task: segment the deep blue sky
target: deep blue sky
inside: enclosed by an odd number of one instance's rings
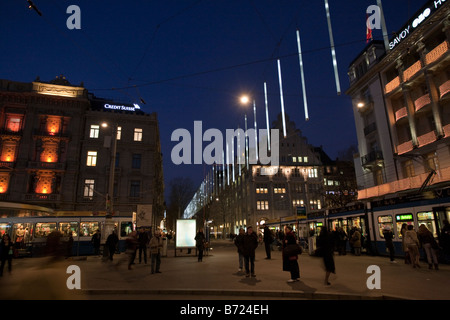
[[[31,83],[38,75],[42,81],[49,81],[63,73],[72,84],[81,84],[97,96],[132,102],[144,99],[143,112],[158,112],[164,163],[165,185],[176,176],[190,176],[198,187],[203,177],[203,165],[173,165],[169,155],[176,143],[169,139],[176,128],[185,128],[192,132],[195,119],[203,121],[203,129],[216,128],[222,130],[242,127],[245,109],[239,105],[238,98],[242,93],[251,93],[256,100],[258,128],[265,128],[263,82],[268,82],[270,121],[274,121],[280,110],[280,104],[276,58],[281,57],[285,108],[286,112],[313,146],[322,146],[331,158],[336,158],[339,151],[357,143],[350,98],[344,94],[349,85],[347,73],[349,64],[366,45],[365,11],[369,5],[376,4],[376,0],[329,0],[342,91],[342,95],[337,96],[333,72],[328,31],[323,0],[304,1],[298,0],[161,0],[154,1],[42,0],[33,1],[43,13],[42,17],[27,8],[27,0],[2,0],[0,4],[0,78]],[[383,0],[388,32],[397,31],[427,1],[423,0]],[[295,29],[300,28],[310,120],[305,123]],[[70,15],[65,12],[69,5],[78,5],[81,10],[81,30],[68,30],[65,24]],[[253,112],[248,108],[249,123],[253,123]],[[381,40],[381,31],[375,29],[374,37]],[[114,89],[135,85],[128,89]]]

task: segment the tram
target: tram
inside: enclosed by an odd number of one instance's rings
[[[293,219],[282,223],[270,220],[270,226],[279,228],[289,223],[297,226],[299,238],[304,237],[307,231],[310,253],[314,254],[315,246],[315,239],[319,234],[322,227],[326,225],[331,232],[342,226],[347,236],[353,228],[358,228],[362,235],[362,252],[373,255],[388,255],[382,230],[389,225],[394,234],[394,245],[396,256],[403,256],[401,228],[403,224],[410,225],[417,231],[420,225],[424,224],[439,242],[440,235],[444,220],[450,221],[450,197],[412,201],[400,198],[366,203],[359,202],[344,208],[316,211],[308,214],[306,219],[299,220]],[[351,250],[347,242],[347,251]]]
[[[15,246],[17,256],[39,256],[44,253],[47,237],[52,232],[56,230],[60,232],[62,236],[61,240],[63,243],[69,241],[69,234],[72,233],[73,240],[72,255],[89,255],[95,253],[91,241],[92,237],[97,230],[105,230],[105,216],[95,216],[90,212],[56,212],[51,209],[39,206],[15,203],[0,202],[0,237],[6,233],[10,236]],[[121,252],[125,251],[125,241],[129,233],[135,230],[135,224],[131,217],[116,216],[111,218],[115,226],[119,240],[118,250]],[[101,243],[104,244],[108,235],[102,234]]]

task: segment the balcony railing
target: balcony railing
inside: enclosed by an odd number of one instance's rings
[[[407,109],[408,108],[404,107],[395,112],[395,120],[397,121],[407,116]]]
[[[450,124],[448,124],[444,126],[443,129],[445,137],[450,137]]]
[[[431,103],[431,100],[429,94],[426,94],[422,96],[414,101],[415,109],[417,111],[418,111],[422,108]]]
[[[419,60],[416,62],[403,72],[403,81],[407,81],[415,75],[422,67],[421,61]]]
[[[34,161],[30,161],[29,163],[28,161],[28,168],[34,169],[38,169],[57,170],[65,170],[65,163],[45,162]]]
[[[361,162],[363,166],[365,166],[373,163],[378,161],[379,160],[383,160],[383,155],[381,151],[373,151],[368,154],[362,157],[361,158]]]
[[[34,129],[33,131],[33,135],[37,136],[48,137],[68,138],[69,138],[69,135],[70,134],[61,132],[61,131],[56,133],[50,132],[46,130],[38,129]]]
[[[400,77],[398,76],[391,81],[385,86],[385,92],[386,94],[392,91],[397,88],[400,84]]]
[[[425,58],[426,64],[430,64],[436,61],[440,58],[447,52],[449,51],[449,45],[447,41],[445,41],[439,45],[427,54]]]
[[[365,136],[366,136],[373,132],[377,130],[377,127],[375,122],[370,124],[364,128],[364,132]]]
[[[448,80],[441,85],[439,87],[440,98],[442,99],[444,95],[445,95],[450,92],[450,80]]]
[[[6,128],[2,128],[1,130],[0,128],[0,135],[9,135],[18,136],[22,136],[23,132],[23,130],[16,131],[12,131]]]
[[[413,145],[412,140],[411,140],[397,146],[397,152],[399,155],[410,151],[413,149]]]
[[[420,136],[419,135],[417,139],[418,139],[419,146],[423,146],[431,143],[437,140],[435,131],[432,131]]]
[[[0,161],[0,169],[3,168],[7,168],[11,169],[14,168],[15,162],[4,161]]]

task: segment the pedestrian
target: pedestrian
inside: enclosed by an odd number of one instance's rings
[[[411,260],[411,265],[412,263],[413,268],[419,267],[420,269],[419,261],[420,257],[419,248],[419,241],[416,233],[413,228],[413,225],[408,225],[407,230],[405,234],[405,244],[407,245]]]
[[[73,252],[73,245],[74,241],[73,237],[73,233],[71,230],[69,233],[69,237],[66,246],[66,258],[70,258],[72,256]]]
[[[450,224],[448,220],[444,219],[443,222],[443,226],[441,230],[440,235],[439,244],[442,249],[443,257],[443,259],[445,263],[449,263],[450,261]]]
[[[151,239],[149,244],[150,248],[151,260],[151,274],[157,273],[161,273],[160,269],[161,261],[161,253],[162,245],[161,234],[160,230],[156,230],[153,237]]]
[[[14,246],[10,237],[9,234],[5,233],[2,238],[2,240],[0,244],[0,259],[1,263],[0,268],[0,277],[3,276],[3,272],[6,261],[8,264],[8,272],[11,273],[12,271],[12,261],[14,250]]]
[[[264,225],[264,231],[263,240],[265,245],[266,257],[265,259],[271,259],[271,246],[273,242],[274,239],[273,238],[272,233],[268,226],[265,223]]]
[[[361,254],[361,234],[357,227],[356,229],[355,227],[351,240],[352,238],[352,244],[354,251],[355,256],[360,256]]]
[[[203,252],[205,248],[206,238],[203,232],[203,228],[200,228],[195,237],[197,252],[198,250],[198,262],[202,262],[203,254]]]
[[[132,270],[132,266],[136,257],[137,250],[138,244],[137,233],[136,231],[132,231],[129,235],[126,240],[126,253],[128,256],[128,270]]]
[[[328,231],[327,227],[323,226],[321,230],[316,242],[319,253],[319,256],[322,256],[324,264],[325,270],[325,282],[324,280],[325,285],[330,285],[329,279],[330,273],[336,274],[333,254],[334,244],[332,236]]]
[[[408,250],[408,246],[405,243],[405,237],[408,225],[405,223],[403,223],[400,231],[402,238],[402,249],[405,254],[405,264],[411,264],[411,260],[410,255]]]
[[[144,256],[144,263],[147,264],[147,246],[149,241],[149,237],[147,233],[142,227],[138,235],[139,249],[139,264],[141,264],[142,260],[142,252]]]
[[[285,226],[285,237],[283,241],[283,251],[282,255],[283,259],[283,271],[290,271],[291,278],[287,282],[291,283],[292,282],[299,281],[300,275],[298,261],[298,254],[294,254],[288,255],[284,253],[284,249],[289,245],[293,244],[297,244],[296,236],[291,226]]]
[[[252,226],[247,227],[247,231],[244,236],[243,243],[243,251],[245,266],[246,277],[256,277],[255,272],[255,251],[258,245],[258,240],[257,236],[253,231]]]
[[[424,249],[429,267],[429,269],[433,269],[433,264],[435,268],[438,271],[438,257],[437,252],[439,247],[431,231],[427,228],[425,224],[421,224],[419,228],[417,235],[421,246]]]
[[[238,255],[239,267],[238,271],[241,272],[243,269],[244,260],[243,249],[243,243],[245,232],[246,231],[242,228],[239,229],[239,233],[234,239],[234,243],[237,248]]]
[[[338,234],[338,251],[339,255],[346,255],[346,246],[347,240],[348,238],[346,233],[342,227],[339,227],[337,232]]]
[[[91,242],[93,246],[94,250],[94,255],[100,255],[100,248],[101,238],[101,234],[99,229],[97,229],[95,233],[93,235],[91,239]]]
[[[389,252],[390,256],[390,262],[392,263],[396,263],[395,258],[395,251],[393,241],[394,235],[392,231],[391,230],[390,226],[385,226],[383,230],[383,235],[385,240],[386,248]]]
[[[115,229],[114,229],[108,237],[105,244],[105,249],[107,249],[109,253],[109,260],[112,261],[113,261],[113,257],[115,253],[119,240]]]

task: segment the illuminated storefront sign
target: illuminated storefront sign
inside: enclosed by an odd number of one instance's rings
[[[406,38],[418,27],[423,24],[424,21],[430,17],[433,13],[441,8],[441,6],[445,4],[446,0],[432,0],[427,3],[422,9],[418,11],[414,17],[408,21],[408,22],[396,35],[389,43],[389,47],[392,51],[398,44]]]
[[[133,106],[117,105],[108,104],[104,104],[104,109],[108,109],[124,111],[131,111],[133,112],[140,109],[140,106],[137,104],[133,104]]]

